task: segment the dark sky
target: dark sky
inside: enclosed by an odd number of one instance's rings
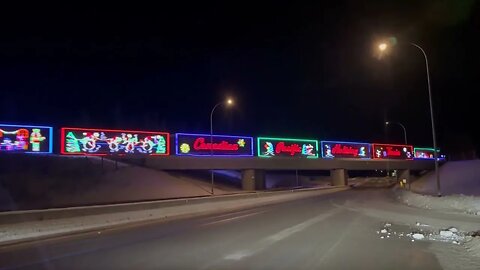
[[[467,0],[446,1],[319,1],[315,4],[294,1],[290,3],[229,1],[193,5],[189,3],[146,5],[98,5],[53,6],[39,5],[3,6],[0,13],[0,82],[2,94],[0,102],[0,121],[68,126],[144,129],[177,132],[209,132],[209,116],[213,105],[228,96],[235,97],[236,105],[232,109],[219,108],[214,115],[214,128],[217,133],[278,136],[292,136],[320,139],[402,143],[403,133],[399,126],[384,127],[385,120],[402,122],[407,128],[409,143],[419,146],[432,146],[424,59],[420,51],[407,43],[416,42],[428,53],[439,146],[451,155],[479,148],[478,117],[478,99],[473,95],[478,89],[480,6],[478,2]],[[398,42],[381,60],[376,57],[375,46],[380,39],[394,35]]]

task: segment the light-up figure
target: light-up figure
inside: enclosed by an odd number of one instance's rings
[[[366,155],[365,147],[362,146],[361,148],[360,146],[359,153],[358,155],[362,157],[365,157]]]
[[[98,145],[97,147],[96,141],[99,139],[100,134],[97,132],[92,133],[86,132],[82,133],[85,137],[80,140],[83,146],[83,149],[81,150],[88,152],[96,152],[102,146]]]
[[[302,154],[305,155],[310,156],[314,155],[313,151],[314,147],[310,144],[306,145],[305,143],[302,147]]]
[[[28,143],[29,131],[26,129],[20,129],[16,131],[16,141],[14,142],[16,150],[28,150]]]
[[[32,151],[36,152],[40,151],[40,143],[46,139],[46,137],[42,136],[40,130],[41,129],[32,129],[32,132],[30,136],[30,143],[32,146]]]
[[[125,152],[128,153],[134,153],[135,149],[135,147],[138,143],[138,135],[136,134],[132,136],[131,134],[127,134],[126,137],[126,141]]]
[[[154,141],[152,136],[148,136],[143,139],[145,140],[140,140],[140,142],[141,146],[140,146],[142,150],[140,151],[143,153],[152,153],[153,148],[155,145]]]
[[[266,150],[265,155],[269,156],[267,155],[275,156],[274,152],[274,148],[272,143],[270,142],[266,142],[264,146],[264,147]]]
[[[14,149],[14,144],[13,144],[11,139],[9,138],[5,138],[2,144],[4,145],[6,151],[13,151]]]
[[[120,149],[120,143],[122,142],[122,138],[120,137],[113,137],[115,138],[110,138],[106,139],[108,145],[110,150],[110,152],[118,152]]]
[[[165,139],[162,135],[158,135],[154,137],[157,148],[156,149],[156,153],[160,153],[162,154],[166,153],[166,143]]]
[[[407,158],[411,158],[412,156],[411,152],[409,151],[408,150],[405,146],[403,149],[403,150],[406,154]]]
[[[332,152],[330,145],[326,144],[325,146],[326,150],[325,157],[332,158],[336,156],[332,155],[331,150]]]

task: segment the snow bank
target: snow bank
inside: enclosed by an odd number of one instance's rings
[[[476,215],[480,215],[480,197],[460,195],[455,195],[439,197],[435,197],[433,196],[416,194],[416,193],[400,189],[396,189],[395,192],[399,200],[407,205],[421,208],[451,212],[458,212]]]
[[[480,160],[467,160],[465,161],[450,161],[442,165],[439,170],[442,194],[447,195],[459,194],[480,196]],[[418,193],[436,195],[436,180],[434,171],[432,171],[427,174],[412,182],[411,186],[411,190]]]
[[[145,168],[131,164],[93,157],[63,156],[54,155],[46,156],[16,155],[0,157],[0,211],[54,208],[61,207],[116,203],[164,199],[188,197],[207,196],[211,194],[210,175],[196,175],[190,172],[168,172]],[[241,189],[215,182],[214,194],[238,193]]]

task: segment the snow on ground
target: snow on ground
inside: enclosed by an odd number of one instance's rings
[[[398,199],[402,202],[408,205],[421,208],[436,210],[450,212],[458,212],[475,215],[480,215],[480,197],[476,196],[455,195],[445,196],[439,197],[419,194],[401,189],[396,189],[395,193]]]
[[[442,242],[454,245],[458,245],[464,248],[470,256],[480,257],[480,233],[477,231],[469,232],[461,231],[454,227],[438,229],[427,224],[416,223],[415,225],[407,225],[409,226],[395,224],[393,225],[387,221],[380,230],[377,230],[377,233],[381,239],[387,239],[391,238],[404,239],[411,242],[420,241]]]
[[[209,175],[201,176],[195,175],[189,172],[166,172],[142,167],[135,165],[104,159],[97,157],[59,156],[16,156],[2,157],[0,164],[0,211],[26,209],[36,209],[83,205],[99,204],[187,197],[206,196],[210,195],[211,191],[210,179]],[[215,182],[214,194],[221,194],[243,192],[238,188]]]
[[[442,165],[439,170],[440,176],[441,190],[443,195],[463,194],[468,195],[480,196],[480,160],[467,160],[465,161],[449,161]],[[432,171],[427,174],[412,182],[411,187],[412,191],[419,193],[433,195],[437,193],[436,191],[437,185],[434,171]]]
[[[398,188],[394,189],[395,196],[401,202],[414,207],[439,211],[442,212],[453,212],[471,215],[480,216],[480,160],[448,162],[440,167],[440,178],[442,197],[430,196],[437,193],[437,182],[433,171],[427,174],[415,181],[411,183],[411,191]],[[409,241],[428,241],[449,243],[464,247],[468,254],[476,257],[480,257],[480,233],[478,230],[480,226],[473,231],[463,231],[455,227],[447,227],[439,228],[438,224],[434,226],[417,222],[415,226],[411,226],[409,231],[395,232],[395,234],[412,239]],[[382,234],[382,240],[386,237]]]

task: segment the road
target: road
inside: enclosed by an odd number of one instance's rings
[[[414,221],[451,224],[460,228],[471,229],[479,224],[479,218],[456,214],[447,214],[412,208],[397,203],[392,199],[390,189],[367,189],[363,190],[351,190],[233,212],[139,225],[39,242],[0,248],[0,269],[480,269],[480,262],[466,255],[464,246],[444,242],[418,241],[412,242],[410,238],[393,236],[382,239],[378,231],[384,228],[385,222],[390,222],[396,233],[411,231]]]

